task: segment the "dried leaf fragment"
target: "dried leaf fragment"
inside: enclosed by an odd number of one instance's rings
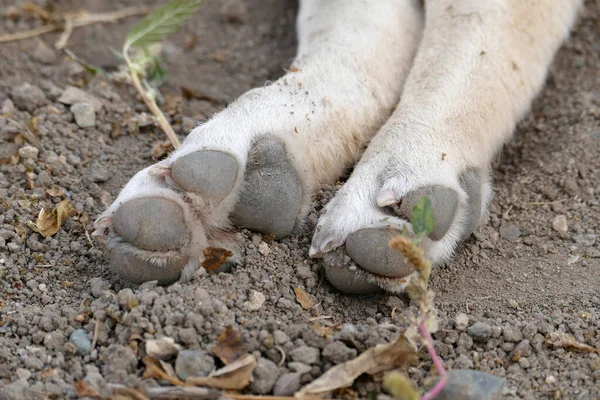
[[[43,237],[51,236],[57,233],[63,223],[67,218],[75,213],[75,211],[68,200],[64,200],[50,210],[42,209],[40,212],[36,221],[36,228]]]
[[[83,381],[77,381],[73,384],[76,394],[80,397],[103,398],[95,389]]]
[[[309,297],[307,292],[303,289],[298,287],[299,288],[293,288],[294,291],[296,296],[296,299],[303,309],[308,310],[309,310],[313,307],[313,303]]]
[[[226,262],[229,257],[233,256],[233,253],[225,249],[221,248],[212,247],[208,247],[203,250],[204,260],[200,266],[204,267],[207,271],[212,272],[218,269],[222,265]]]
[[[187,379],[184,383],[199,386],[207,386],[221,389],[232,390],[240,390],[246,387],[250,382],[251,376],[253,371],[256,367],[256,360],[254,356],[250,354],[247,354],[234,362],[214,372],[207,377],[192,377]]]
[[[403,363],[412,362],[416,357],[416,350],[403,333],[395,342],[387,344],[381,344],[369,349],[354,359],[331,368],[320,377],[303,388],[296,395],[297,398],[306,398],[307,395],[314,395],[331,391],[340,388],[348,387],[353,384],[354,380],[364,373],[372,375],[385,371],[393,369]]]
[[[600,353],[600,349],[578,342],[574,337],[568,334],[559,332],[553,332],[548,334],[546,338],[546,343],[554,347],[560,347],[565,348],[572,351],[578,351],[590,353]]]
[[[228,325],[219,336],[217,345],[212,352],[225,364],[229,364],[238,359],[243,355],[247,353],[247,349],[242,340],[240,332],[233,329],[231,325]]]

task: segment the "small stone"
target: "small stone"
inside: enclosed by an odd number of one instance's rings
[[[467,356],[463,354],[462,353],[459,357],[455,359],[453,368],[459,370],[469,369],[473,368],[473,361]]]
[[[28,145],[25,145],[19,149],[18,153],[21,158],[28,159],[33,159],[33,160],[37,159],[39,152],[39,151],[36,147]]]
[[[97,277],[90,279],[91,292],[94,297],[99,298],[102,294],[102,293],[110,288],[110,283],[98,277]]]
[[[92,104],[83,102],[81,103],[76,103],[71,106],[70,110],[73,114],[76,123],[81,127],[91,127],[95,126],[96,120],[95,112]]]
[[[525,339],[524,339],[515,346],[513,350],[509,353],[509,358],[513,361],[517,361],[522,357],[527,357],[531,355],[531,348],[529,340]]]
[[[27,380],[19,379],[15,381],[2,387],[0,393],[0,397],[2,398],[18,400],[26,399],[25,394],[26,390],[29,388],[29,384]]]
[[[82,329],[76,329],[71,335],[69,341],[70,342],[75,345],[80,355],[84,355],[89,353],[91,349],[91,342],[89,338],[88,339],[88,334],[86,330]]]
[[[58,58],[56,52],[47,45],[42,41],[38,41],[38,44],[31,54],[34,59],[44,64],[51,64],[55,63]]]
[[[521,367],[521,368],[526,369],[530,368],[531,365],[529,360],[525,357],[521,357],[518,362]]]
[[[554,384],[556,382],[556,378],[554,376],[550,375],[545,378],[545,382],[550,385]]]
[[[18,108],[31,112],[35,111],[39,107],[48,103],[48,101],[43,91],[38,87],[25,82],[24,84],[14,87],[11,93],[11,96],[14,103]]]
[[[43,341],[45,347],[50,350],[56,350],[60,349],[64,346],[65,342],[65,338],[62,332],[58,331],[54,331],[45,335]]]
[[[299,390],[301,383],[301,373],[289,373],[281,376],[277,381],[274,388],[273,393],[276,396],[292,396]]]
[[[436,396],[436,400],[452,400],[456,399],[467,400],[491,400],[498,399],[501,395],[504,380],[498,377],[480,371],[468,370],[452,370],[447,372],[448,380],[442,391]]]
[[[503,330],[503,337],[505,341],[514,343],[519,342],[524,339],[521,331],[519,329],[512,326],[506,326]]]
[[[521,232],[518,227],[512,224],[507,223],[507,224],[502,225],[499,230],[499,233],[501,237],[507,240],[512,241],[516,240],[517,238],[521,236]]]
[[[509,307],[515,309],[519,308],[518,307],[518,302],[513,299],[510,299],[508,302]]]
[[[599,250],[595,248],[590,248],[586,250],[586,256],[590,258],[600,258],[600,250]]]
[[[253,380],[250,386],[252,392],[264,395],[269,393],[275,385],[279,376],[279,370],[276,364],[270,360],[262,357],[257,360],[257,365],[253,372]]]
[[[251,289],[249,297],[249,300],[243,303],[243,306],[246,310],[251,311],[256,311],[262,308],[263,305],[266,299],[265,295],[257,291]]]
[[[118,300],[120,305],[123,310],[128,311],[140,304],[137,297],[130,288],[125,288],[120,291],[117,295]]]
[[[177,354],[181,348],[178,344],[175,344],[174,339],[169,337],[164,337],[164,338],[149,340],[146,343],[146,353],[151,357],[163,360],[167,360]]]
[[[301,346],[292,350],[289,354],[292,360],[303,363],[309,365],[318,364],[320,360],[320,354],[319,349],[314,348],[306,346]]]
[[[330,361],[335,364],[340,364],[352,359],[357,356],[357,350],[349,347],[344,343],[339,341],[335,341],[325,346],[322,353],[324,358]]]
[[[72,105],[76,103],[87,103],[91,104],[96,112],[100,110],[103,106],[103,102],[98,98],[78,88],[72,86],[68,86],[57,101],[65,104]]]
[[[486,323],[481,322],[477,322],[468,328],[467,332],[474,340],[478,342],[486,342],[492,335],[492,329],[490,325]]]
[[[271,250],[270,249],[267,243],[263,242],[261,242],[258,250],[261,255],[265,256],[265,257],[269,255]]]
[[[552,223],[552,228],[557,232],[561,233],[565,233],[569,230],[568,229],[567,219],[565,215],[559,215],[554,218],[554,219]]]
[[[276,330],[273,334],[273,338],[275,343],[278,345],[282,345],[290,341],[290,339],[288,335],[284,332],[280,330]]]
[[[103,165],[97,162],[91,164],[87,171],[87,176],[91,181],[96,182],[104,182],[108,180],[111,176],[110,171]]]
[[[17,155],[20,147],[18,144],[14,143],[2,143],[2,146],[0,146],[0,164],[6,164],[11,162],[11,158]]]
[[[189,377],[204,377],[209,375],[213,371],[215,364],[213,357],[207,353],[201,350],[182,350],[177,355],[175,363],[175,369],[176,373],[180,379],[185,380]]]
[[[578,244],[584,247],[590,247],[594,245],[596,241],[596,235],[594,234],[580,234],[582,235],[577,235],[573,237],[573,240]]]
[[[303,374],[310,372],[313,368],[305,364],[297,362],[291,362],[289,363],[288,364],[288,368],[293,372],[297,372]]]
[[[17,368],[16,371],[16,373],[19,379],[21,379],[26,380],[30,378],[32,374],[29,370],[22,368]]]
[[[456,330],[461,332],[465,330],[467,328],[469,321],[468,315],[464,313],[460,313],[455,316],[455,317],[454,321]]]

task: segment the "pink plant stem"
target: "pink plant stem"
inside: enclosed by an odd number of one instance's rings
[[[424,337],[426,346],[429,354],[431,357],[440,377],[433,388],[431,390],[424,394],[421,400],[434,400],[447,383],[447,376],[446,371],[433,345],[433,340],[426,326],[425,321],[428,314],[424,314],[420,321],[418,326],[422,336]]]

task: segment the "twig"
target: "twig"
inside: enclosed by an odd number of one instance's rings
[[[94,349],[99,335],[100,321],[99,319],[96,319],[94,328],[94,332],[93,339],[91,345],[90,351],[91,353]]]
[[[172,386],[170,387],[161,387],[145,388],[145,395],[150,399],[174,399],[197,400],[209,400],[221,398],[223,394],[220,390],[211,389],[202,387],[180,386]],[[108,388],[114,391],[120,391],[128,389],[126,385],[109,383],[107,384]]]
[[[435,367],[439,374],[440,378],[432,389],[423,395],[422,400],[430,400],[435,399],[445,386],[447,381],[447,376],[446,371],[433,345],[433,340],[426,326],[427,314],[423,314],[418,326],[422,336],[423,336],[426,347]]]
[[[0,35],[0,43],[3,43],[28,39],[58,30],[67,30],[85,26],[96,23],[100,23],[115,22],[120,19],[132,16],[147,14],[148,10],[146,7],[132,7],[107,13],[91,14],[86,13],[80,14],[73,14],[66,17],[64,23],[53,23],[27,31],[18,32],[10,34]],[[70,31],[69,34],[62,34],[55,46],[57,46],[63,42],[65,46],[70,35]],[[60,49],[63,47],[56,47]]]
[[[139,72],[135,67],[134,63],[130,59],[126,49],[123,53],[126,63],[129,69],[130,75],[134,86],[142,98],[148,108],[157,120],[160,126],[165,133],[175,149],[179,148],[180,142],[168,121],[156,103],[154,96],[151,96],[142,84],[139,76]]]
[[[55,45],[55,49],[61,50],[65,48],[73,30],[73,21],[70,17],[65,20],[65,24],[64,29]]]
[[[530,205],[548,205],[559,204],[563,202],[568,200],[568,198],[563,199],[549,202],[529,202],[523,204]]]

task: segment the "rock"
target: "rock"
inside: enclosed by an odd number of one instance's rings
[[[499,228],[499,233],[501,237],[507,240],[512,241],[516,240],[517,238],[521,236],[521,232],[518,227],[512,224],[504,224]]]
[[[454,361],[453,369],[454,368],[458,369],[456,370],[461,370],[473,368],[473,362],[471,358],[463,354],[460,354]]]
[[[582,235],[577,235],[573,237],[573,240],[578,244],[585,247],[590,247],[594,245],[596,241],[596,235],[594,234],[580,234]]]
[[[586,256],[590,258],[600,258],[600,250],[599,250],[595,248],[590,248],[586,250]]]
[[[34,59],[44,64],[52,64],[56,62],[58,57],[56,52],[48,46],[42,41],[38,41],[38,44],[31,54]]]
[[[121,289],[117,295],[120,307],[125,311],[128,311],[140,304],[137,297],[133,292],[133,290],[129,288]]]
[[[524,339],[521,330],[512,326],[505,326],[503,330],[503,339],[508,342],[512,342],[514,343],[519,342]]]
[[[486,342],[492,335],[492,329],[490,325],[486,323],[481,322],[477,322],[468,328],[467,332],[474,340],[478,342]]]
[[[301,383],[301,373],[290,373],[282,375],[277,381],[273,390],[273,394],[276,396],[292,396],[299,390]]]
[[[74,344],[77,349],[79,354],[84,355],[89,353],[91,349],[91,345],[92,345],[91,341],[88,337],[87,331],[83,329],[76,329],[71,335],[69,341],[70,343]]]
[[[284,332],[280,330],[276,330],[273,334],[273,338],[275,343],[278,345],[282,345],[290,341],[290,339],[288,335]]]
[[[257,291],[251,289],[249,297],[249,300],[243,303],[243,306],[246,310],[251,311],[256,311],[260,309],[263,305],[266,299],[265,295]]]
[[[309,365],[318,364],[320,360],[320,354],[319,349],[314,348],[306,346],[301,346],[292,350],[289,354],[292,360],[303,363]]]
[[[178,344],[175,344],[174,339],[169,337],[157,339],[147,341],[145,346],[147,354],[152,357],[157,359],[166,360],[172,357],[178,353],[181,348]]]
[[[347,347],[344,343],[339,341],[335,341],[325,346],[322,353],[324,358],[330,361],[335,364],[339,364],[347,361],[356,357],[357,355],[357,350]]]
[[[35,111],[39,107],[48,103],[48,101],[43,91],[38,87],[25,82],[24,84],[14,87],[11,93],[12,99],[16,107],[31,112]]]
[[[29,370],[22,368],[17,368],[16,370],[16,374],[19,379],[21,379],[26,380],[30,378],[32,374]]]
[[[95,111],[91,103],[83,102],[73,104],[70,108],[71,113],[72,112],[76,122],[78,126],[83,127],[91,127],[95,126],[96,120]]]
[[[550,375],[545,378],[545,382],[550,385],[554,384],[556,382],[556,378],[554,376]]]
[[[108,180],[111,176],[109,170],[103,165],[97,162],[91,164],[87,171],[87,177],[93,182],[104,182]]]
[[[552,223],[552,228],[557,232],[561,233],[565,233],[569,230],[568,229],[567,219],[565,215],[559,215],[554,218],[554,219]]]
[[[202,350],[182,350],[177,355],[175,363],[175,369],[176,373],[180,379],[185,380],[189,377],[204,377],[209,375],[213,371],[215,364],[213,357]]]
[[[59,350],[64,346],[65,342],[65,338],[62,332],[58,331],[54,331],[45,335],[43,341],[45,347],[50,350]]]
[[[21,146],[15,143],[3,143],[0,147],[0,164],[6,164],[11,162],[12,157],[17,155],[20,147]]]
[[[513,299],[509,299],[508,302],[509,307],[513,309],[517,309],[518,307],[518,302]]]
[[[454,400],[458,399],[465,400],[496,400],[502,398],[502,388],[504,383],[503,379],[494,376],[480,371],[468,370],[452,370],[448,372],[448,381],[435,400]]]
[[[15,113],[16,109],[12,100],[10,99],[5,99],[2,104],[1,111],[3,115],[11,116]]]
[[[81,103],[83,102],[91,104],[96,112],[100,111],[103,106],[103,102],[98,98],[78,88],[72,86],[68,86],[57,101],[68,105],[72,105],[76,103]]]
[[[110,288],[110,283],[106,281],[99,277],[95,277],[95,278],[90,279],[91,292],[94,297],[99,298],[102,294],[102,293]]]
[[[121,381],[129,374],[135,371],[138,363],[138,360],[132,349],[128,347],[116,344],[112,344],[103,350],[102,355],[104,362],[103,375],[107,381],[116,380]]]
[[[260,254],[266,257],[270,254],[270,249],[267,243],[263,242],[261,242],[258,250]]]
[[[531,355],[531,348],[529,340],[525,339],[524,339],[516,345],[513,349],[509,354],[509,358],[514,361],[518,361],[521,357],[527,357]]]
[[[291,362],[287,364],[289,368],[292,372],[297,372],[302,374],[310,372],[313,368],[307,365],[299,362]]]
[[[21,158],[28,159],[33,159],[33,160],[37,159],[39,152],[39,151],[36,147],[28,145],[25,145],[19,149],[18,153]]]
[[[5,398],[11,400],[22,400],[26,399],[25,395],[25,391],[29,388],[29,383],[25,379],[20,379],[11,383],[0,388],[0,398],[4,399]]]
[[[268,394],[273,388],[279,376],[279,370],[276,364],[270,360],[262,357],[257,361],[257,365],[253,372],[253,380],[249,387],[253,393],[257,393],[263,395]]]
[[[464,313],[460,313],[455,316],[454,322],[455,324],[455,329],[462,332],[463,331],[467,328],[469,321],[469,320],[468,316]]]

